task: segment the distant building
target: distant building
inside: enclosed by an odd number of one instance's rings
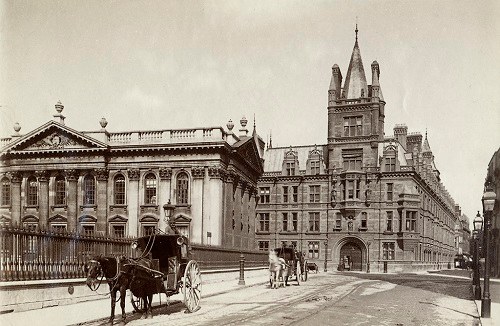
[[[491,267],[492,265],[491,276],[494,277],[500,277],[500,236],[499,232],[500,228],[500,159],[500,149],[494,153],[491,159],[489,164],[487,173],[486,182],[490,182],[497,197],[493,213],[491,231]]]
[[[156,229],[165,230],[168,225],[162,207],[169,202],[176,206],[172,217],[181,233],[188,235],[193,243],[238,248],[254,248],[255,242],[254,221],[258,179],[263,172],[262,154],[265,144],[256,133],[255,126],[252,134],[248,134],[246,119],[241,119],[240,136],[232,132],[234,125],[231,121],[227,125],[229,132],[220,127],[210,127],[170,130],[110,132],[106,130],[107,123],[104,118],[100,121],[101,129],[97,131],[77,131],[64,124],[63,105],[59,102],[56,107],[55,119],[24,135],[19,134],[20,126],[16,123],[14,136],[1,140],[0,165],[1,196],[0,221],[30,228],[77,232],[115,237],[147,235]]]
[[[420,133],[408,133],[407,125],[396,125],[393,136],[385,136],[384,129],[385,113],[385,102],[379,80],[380,68],[376,60],[371,64],[372,82],[368,86],[358,44],[356,28],[356,39],[344,83],[340,67],[334,64],[328,95],[328,138],[324,144],[304,146],[272,147],[272,142],[265,152],[264,175],[258,180],[259,200],[257,210],[257,246],[262,250],[283,245],[293,245],[305,253],[308,259],[331,269],[348,268],[355,270],[366,270],[369,262],[374,271],[399,271],[427,268],[447,267],[456,254],[455,241],[455,225],[460,224],[460,217],[455,210],[455,203],[442,184],[426,132],[424,139]]]

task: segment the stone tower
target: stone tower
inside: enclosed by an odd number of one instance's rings
[[[342,74],[337,63],[332,68],[332,76],[328,94],[328,168],[331,173],[337,173],[342,170],[361,171],[368,167],[377,167],[378,145],[384,138],[384,107],[385,103],[379,81],[380,71],[379,64],[375,61],[371,64],[372,80],[371,86],[367,84],[365,73],[358,43],[358,30],[356,25],[356,38],[344,84],[342,88]]]

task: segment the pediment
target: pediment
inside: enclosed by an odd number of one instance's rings
[[[89,215],[82,215],[84,216],[80,216],[79,221],[80,223],[84,222],[91,223],[95,223],[97,222],[97,218],[95,216]]]
[[[71,150],[102,150],[107,148],[107,145],[80,132],[54,121],[50,121],[44,125],[21,137],[3,150],[3,154],[8,153],[14,154],[19,153],[48,152]]]
[[[249,138],[246,142],[240,145],[236,150],[236,152],[256,170],[260,173],[263,173],[263,163],[261,158],[259,152],[257,145],[253,138]]]
[[[49,222],[52,223],[67,223],[67,218],[65,216],[58,214],[55,215],[49,218]]]
[[[10,224],[11,220],[11,218],[10,217],[5,215],[1,215],[0,218],[0,224]]]
[[[116,215],[109,219],[110,224],[111,223],[125,223],[129,220],[128,219],[120,215]]]
[[[190,223],[192,219],[184,215],[180,214],[176,216],[173,221],[176,223]]]
[[[141,223],[145,223],[149,222],[152,223],[156,223],[160,220],[158,218],[151,215],[147,215],[143,217],[140,220]]]
[[[33,223],[37,223],[39,222],[39,218],[33,215],[28,215],[22,218],[22,220],[23,223],[31,222]]]

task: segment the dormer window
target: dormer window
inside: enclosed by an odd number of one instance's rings
[[[291,148],[285,152],[283,164],[282,169],[282,173],[287,176],[293,176],[298,174],[298,153]]]

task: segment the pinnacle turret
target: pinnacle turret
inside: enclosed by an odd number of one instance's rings
[[[360,52],[357,35],[358,33],[357,24],[356,27],[356,38],[349,65],[348,70],[346,76],[344,87],[343,94],[346,99],[351,99],[363,97],[368,97],[368,88],[367,83]]]

